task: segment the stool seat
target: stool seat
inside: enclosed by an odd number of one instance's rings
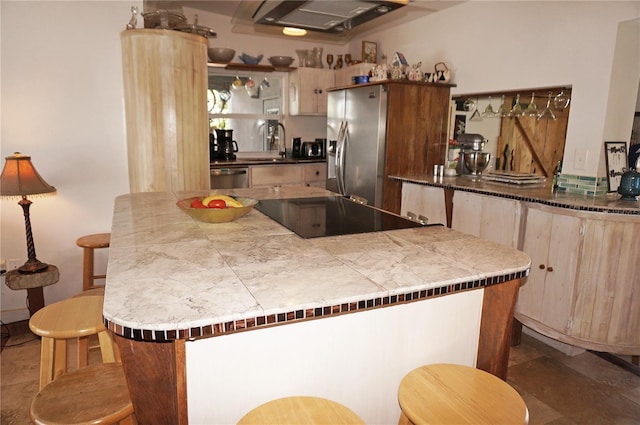
[[[123,369],[121,363],[103,363],[89,366],[64,374],[41,390],[32,401],[30,409],[30,417],[35,424],[64,424],[68,425],[77,424],[113,424],[128,418],[134,413]]]
[[[398,398],[402,413],[399,423],[416,425],[439,424],[471,424],[475,425],[488,424],[527,424],[529,418],[527,406],[516,390],[499,378],[487,372],[470,367],[450,364],[436,364],[419,367],[410,372],[403,378],[399,387]]]
[[[95,280],[107,278],[105,274],[100,275],[96,275],[94,269],[94,249],[108,248],[110,245],[110,233],[100,233],[98,234],[92,234],[81,237],[76,240],[76,244],[83,249],[83,292],[103,285],[95,285]]]
[[[366,423],[361,418],[348,408],[338,403],[323,398],[304,396],[295,396],[270,401],[257,407],[249,412],[239,421],[237,425],[248,425],[252,424],[261,425],[303,425],[362,424]]]
[[[29,325],[30,329],[33,333],[42,337],[41,346],[40,389],[66,371],[66,339],[80,338],[98,334],[103,362],[115,362],[115,354],[113,342],[102,321],[103,296],[97,295],[71,298],[48,305],[37,312],[30,318]],[[78,367],[85,366],[87,362],[87,351],[78,353]],[[83,348],[83,343],[77,346]],[[86,351],[86,343],[84,347]]]

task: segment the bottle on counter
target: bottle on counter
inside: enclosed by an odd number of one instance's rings
[[[558,161],[556,168],[554,173],[552,187],[552,193],[556,193],[558,188],[558,181],[562,168],[562,161]]]

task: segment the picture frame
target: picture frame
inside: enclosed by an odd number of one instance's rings
[[[605,142],[605,156],[607,171],[608,192],[617,192],[621,179],[621,177],[627,167],[627,147],[626,142],[620,142],[617,141],[613,142]]]
[[[377,43],[369,41],[362,41],[362,61],[366,63],[377,63]]]

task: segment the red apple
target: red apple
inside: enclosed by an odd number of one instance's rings
[[[213,199],[215,200],[211,200],[208,204],[207,207],[210,208],[222,209],[227,208],[227,205],[225,201],[221,199]]]
[[[206,208],[206,207],[207,206],[203,205],[202,200],[198,198],[191,201],[191,205],[190,203],[191,208],[201,208],[199,209]]]

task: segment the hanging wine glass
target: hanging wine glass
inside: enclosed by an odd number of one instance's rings
[[[517,93],[515,102],[508,114],[509,117],[515,117],[523,115],[523,109],[521,104],[520,103],[520,94],[518,94]]]
[[[463,104],[463,110],[468,112],[474,110],[475,107],[476,109],[476,105],[474,101],[470,98],[468,98]]]
[[[547,101],[546,106],[543,110],[538,116],[538,120],[545,119],[556,120],[556,117],[551,108],[552,96],[552,92],[550,91],[548,96],[548,100]]]
[[[504,118],[509,116],[509,111],[510,111],[508,107],[505,103],[505,95],[502,95],[501,99],[501,103],[496,114],[500,117]]]
[[[470,121],[482,121],[482,118],[480,113],[479,112],[478,103],[479,105],[478,99],[476,99],[475,105],[475,109],[470,118]]]
[[[528,105],[525,111],[524,110],[524,115],[531,117],[537,117],[538,115],[537,105],[535,103],[535,93],[532,92],[530,103]]]
[[[564,109],[568,106],[570,101],[570,97],[566,94],[565,94],[564,90],[561,90],[559,94],[555,96],[553,100],[553,104],[556,109]]]
[[[496,116],[496,113],[492,105],[492,98],[490,95],[488,98],[488,104],[485,109],[483,113],[480,115],[484,118],[492,118]]]

